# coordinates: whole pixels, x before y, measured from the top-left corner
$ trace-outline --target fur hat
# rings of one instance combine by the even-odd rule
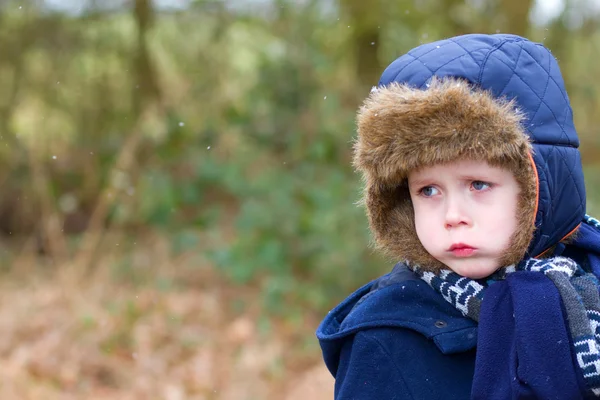
[[[533,236],[538,200],[538,185],[531,143],[521,124],[523,116],[514,103],[495,97],[463,80],[452,78],[439,79],[434,77],[424,90],[404,84],[394,83],[374,90],[361,107],[357,115],[358,136],[354,145],[354,167],[362,173],[365,184],[363,200],[376,246],[397,261],[408,261],[418,264],[425,270],[435,271],[446,267],[428,253],[422,245],[416,233],[413,208],[408,189],[407,179],[409,171],[432,165],[459,160],[481,160],[512,171],[520,187],[518,203],[518,225],[501,265],[505,266],[518,262],[525,254]]]

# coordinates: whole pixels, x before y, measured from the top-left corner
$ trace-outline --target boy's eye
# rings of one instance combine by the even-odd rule
[[[481,191],[487,189],[491,186],[489,183],[481,181],[473,181],[472,183],[472,187],[477,191]]]
[[[439,193],[438,189],[432,186],[427,186],[423,188],[420,191],[421,194],[426,197],[430,197]]]

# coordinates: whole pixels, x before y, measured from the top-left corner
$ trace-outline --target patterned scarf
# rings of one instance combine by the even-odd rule
[[[446,300],[465,316],[479,322],[482,301],[488,287],[496,281],[505,279],[507,275],[516,271],[540,272],[552,280],[560,295],[566,311],[569,331],[573,341],[577,361],[587,386],[595,397],[600,397],[600,311],[599,280],[593,273],[586,271],[572,259],[564,257],[556,257],[547,259],[525,259],[516,266],[510,266],[500,270],[485,280],[475,280],[461,276],[449,270],[442,270],[437,274],[422,270],[416,265],[409,266],[414,271]],[[586,215],[583,222],[600,230],[600,221]]]

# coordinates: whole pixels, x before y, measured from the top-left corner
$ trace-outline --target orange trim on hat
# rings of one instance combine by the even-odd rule
[[[580,223],[570,232],[562,238],[559,242],[561,242],[566,239],[577,231],[581,225],[581,223]],[[542,253],[535,257],[533,258],[537,258],[541,257],[551,249],[551,248],[544,250]]]
[[[533,222],[535,225],[535,219],[537,214],[539,203],[539,178],[537,168],[532,155],[531,152],[528,155],[533,167],[535,172],[536,182],[536,203]],[[559,242],[561,242],[566,239],[577,231],[581,225],[580,222],[575,228],[562,238]],[[552,248],[548,248],[533,258],[537,258],[541,257]]]
[[[537,168],[531,152],[529,152],[528,155],[529,158],[533,167],[534,173],[535,171],[536,187],[536,199],[535,210],[533,214],[533,219],[532,223],[535,225],[536,216],[538,211],[539,203],[539,195],[540,191],[539,178]]]

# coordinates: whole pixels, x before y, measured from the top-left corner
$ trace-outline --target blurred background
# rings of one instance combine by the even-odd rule
[[[591,215],[600,211],[600,67],[600,0],[355,0],[1,0],[0,5],[0,340],[0,399],[332,399],[332,381],[323,365],[314,332],[325,313],[354,289],[390,269],[392,265],[372,251],[364,211],[355,204],[360,194],[360,180],[350,167],[355,111],[391,60],[420,44],[463,33],[516,33],[546,44],[560,62],[581,138]]]

